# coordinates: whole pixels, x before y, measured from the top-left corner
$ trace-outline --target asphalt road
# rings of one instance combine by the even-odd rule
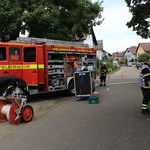
[[[35,117],[33,121],[29,123],[16,126],[6,123],[2,123],[0,126],[0,150],[28,150],[26,149],[35,150],[142,150],[148,150],[150,146],[150,115],[145,115],[141,114],[141,109],[140,109],[142,97],[140,89],[136,81],[136,79],[138,72],[136,69],[127,68],[123,68],[117,72],[111,75],[107,86],[98,88],[97,90],[100,94],[100,104],[88,104],[87,101],[82,101],[76,102],[74,97],[68,97],[66,96],[62,97],[58,96],[55,100],[55,97],[52,97],[43,101],[36,101],[30,104],[36,107]],[[122,77],[126,74],[126,77]]]

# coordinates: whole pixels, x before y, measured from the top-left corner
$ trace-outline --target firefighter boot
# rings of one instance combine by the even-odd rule
[[[101,81],[99,86],[102,86],[102,82]]]
[[[142,113],[145,114],[150,114],[150,110],[148,109],[142,109]]]
[[[142,113],[145,114],[150,114],[149,106],[146,104],[142,104]]]

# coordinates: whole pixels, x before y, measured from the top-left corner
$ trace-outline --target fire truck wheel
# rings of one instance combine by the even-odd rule
[[[20,87],[16,86],[16,84],[12,82],[11,82],[7,84],[6,84],[3,89],[2,96],[7,97],[8,96],[13,97],[17,96],[21,97],[25,97],[25,95],[28,99],[29,97],[29,93],[27,92],[26,87]]]
[[[30,122],[33,118],[34,113],[33,109],[30,105],[26,105],[22,110],[21,115],[21,120],[24,122]]]
[[[68,94],[72,96],[73,95],[75,95],[74,83],[73,79],[72,81],[70,81],[68,88]]]

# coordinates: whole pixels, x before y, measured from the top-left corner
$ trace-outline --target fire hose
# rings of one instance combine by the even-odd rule
[[[7,121],[13,124],[20,124],[22,122],[30,122],[32,120],[34,113],[33,108],[29,105],[26,104],[27,98],[25,97],[0,97],[0,122],[4,122]]]

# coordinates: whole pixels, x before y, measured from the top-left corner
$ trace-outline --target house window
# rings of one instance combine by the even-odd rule
[[[10,60],[16,61],[20,60],[20,48],[18,47],[11,47],[10,46],[9,51]]]
[[[6,48],[4,47],[0,47],[0,61],[5,61],[6,59]]]
[[[28,47],[24,48],[24,62],[36,62],[36,48],[34,47]]]

